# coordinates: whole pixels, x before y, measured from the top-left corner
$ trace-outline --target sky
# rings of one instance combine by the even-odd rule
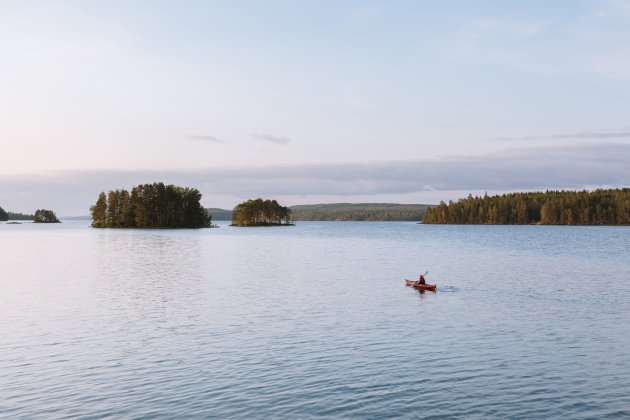
[[[50,208],[60,215],[86,215],[100,192],[158,181],[199,188],[204,206],[230,208],[246,198],[274,198],[286,205],[334,202],[376,202],[435,203],[477,194],[535,190],[619,187],[630,185],[630,1],[350,1],[89,1],[0,1],[0,206],[6,210],[32,213],[36,208]]]

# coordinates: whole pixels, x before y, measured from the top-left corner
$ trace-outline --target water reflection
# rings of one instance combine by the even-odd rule
[[[157,318],[172,321],[182,314],[198,313],[203,304],[200,239],[196,236],[188,235],[184,231],[167,234],[162,234],[157,231],[121,231],[99,233],[95,249],[96,257],[95,285],[100,305],[107,310],[127,312],[133,308],[134,318]],[[123,316],[129,317],[129,312]]]

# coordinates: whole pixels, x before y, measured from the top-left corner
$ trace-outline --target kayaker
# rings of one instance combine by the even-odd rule
[[[418,284],[425,285],[426,283],[424,276],[425,275],[420,275],[419,278]]]

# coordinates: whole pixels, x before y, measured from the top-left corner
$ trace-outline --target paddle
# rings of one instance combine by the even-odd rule
[[[418,283],[418,280],[414,281],[413,281],[406,279],[405,278],[406,283],[407,281],[413,283]],[[425,276],[427,275],[429,271],[428,270],[421,276]],[[408,286],[412,284],[407,284]]]

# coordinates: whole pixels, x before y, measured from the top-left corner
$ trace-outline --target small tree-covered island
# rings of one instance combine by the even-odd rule
[[[253,200],[248,200],[237,205],[233,210],[232,215],[231,226],[292,226],[291,210],[287,207],[282,206],[275,200],[264,200],[260,198]]]
[[[51,210],[41,209],[36,210],[32,219],[34,223],[60,223],[55,213]]]
[[[132,187],[131,193],[124,189],[110,191],[106,194],[101,192],[96,203],[90,209],[92,220],[92,227],[99,228],[205,228],[212,227],[210,214],[201,206],[200,202],[202,195],[197,189],[159,183],[145,184]]]

